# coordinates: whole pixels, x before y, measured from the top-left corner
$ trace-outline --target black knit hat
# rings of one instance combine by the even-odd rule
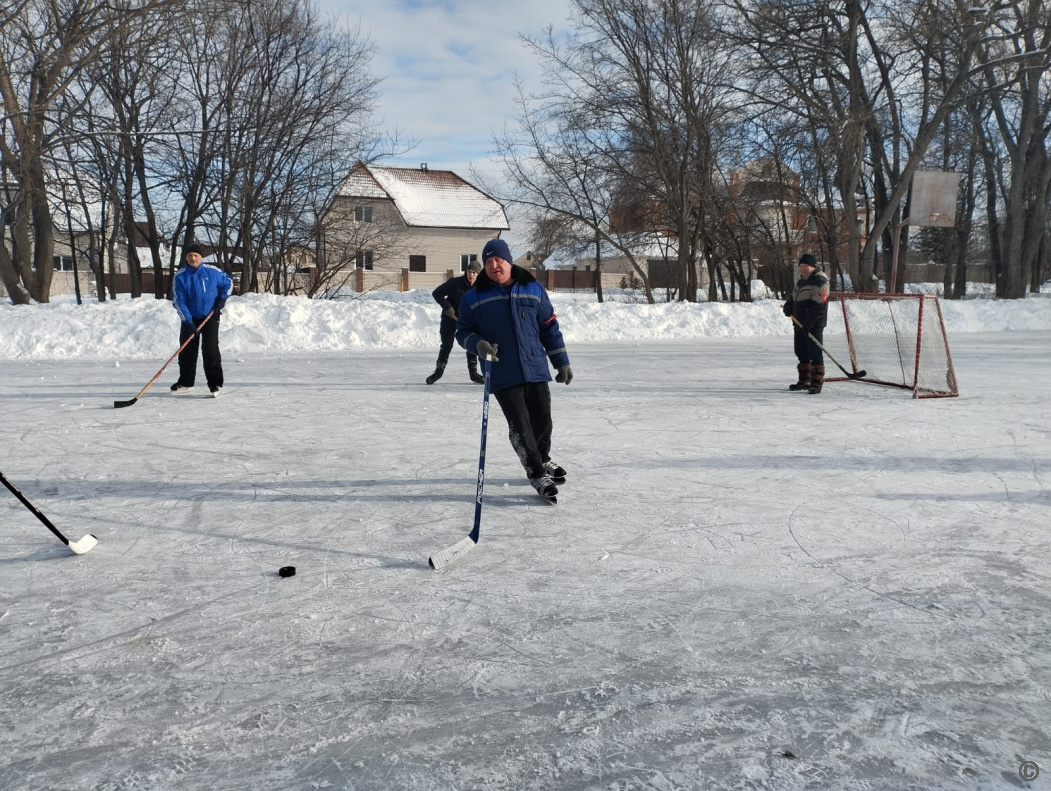
[[[820,267],[815,256],[811,254],[807,253],[808,254],[803,254],[799,260],[799,265],[807,265],[816,269],[820,269]]]
[[[192,253],[195,253],[202,256],[204,255],[203,250],[200,245],[194,243],[187,246],[183,249],[183,258]]]

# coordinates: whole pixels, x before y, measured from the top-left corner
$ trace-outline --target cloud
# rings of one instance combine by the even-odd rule
[[[557,30],[566,29],[571,0],[538,0],[524,5],[500,0],[414,1],[410,0],[319,0],[318,8],[359,26],[377,47],[371,72],[383,78],[377,115],[388,129],[396,128],[419,144],[396,165],[425,162],[432,168],[452,169],[466,176],[470,165],[489,173],[492,131],[501,129],[513,114],[514,76],[516,72],[527,86],[539,87],[541,74],[533,55],[521,40],[520,34],[538,36],[550,25]]]
[[[382,79],[377,115],[383,127],[418,142],[412,150],[385,165],[414,166],[426,162],[431,169],[450,169],[472,182],[476,172],[490,184],[499,185],[504,174],[500,162],[492,157],[492,135],[513,120],[516,73],[527,89],[540,89],[542,74],[535,57],[522,40],[522,36],[541,37],[548,26],[559,32],[567,30],[573,0],[534,0],[526,4],[498,0],[317,0],[317,9],[359,28],[377,48],[370,72]],[[513,206],[508,208],[511,230],[503,235],[515,250],[523,246]]]

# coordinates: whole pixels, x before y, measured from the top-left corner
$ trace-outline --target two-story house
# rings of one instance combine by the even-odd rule
[[[382,167],[357,163],[330,198],[322,214],[317,255],[317,275],[329,288],[350,287],[354,290],[432,288],[443,282],[450,271],[459,274],[479,255],[485,243],[510,228],[503,205],[451,171],[420,168]]]

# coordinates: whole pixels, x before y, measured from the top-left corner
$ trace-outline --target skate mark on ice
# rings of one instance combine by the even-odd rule
[[[936,605],[932,604],[925,608],[907,602],[883,592],[877,590],[865,583],[851,578],[815,556],[803,546],[796,535],[792,526],[792,522],[796,514],[805,505],[800,505],[795,508],[789,516],[787,526],[792,539],[803,553],[817,564],[817,567],[824,569],[839,577],[845,581],[878,597],[891,601],[929,616],[943,619],[954,620],[952,615],[947,616],[938,614]]]

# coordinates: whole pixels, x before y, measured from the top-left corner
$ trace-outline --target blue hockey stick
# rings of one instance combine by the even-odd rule
[[[453,562],[473,548],[479,542],[483,493],[484,489],[484,472],[487,432],[489,413],[491,370],[492,360],[486,357],[484,368],[484,390],[480,447],[476,493],[474,525],[469,535],[455,544],[432,555],[428,561],[431,568],[439,570]]]

